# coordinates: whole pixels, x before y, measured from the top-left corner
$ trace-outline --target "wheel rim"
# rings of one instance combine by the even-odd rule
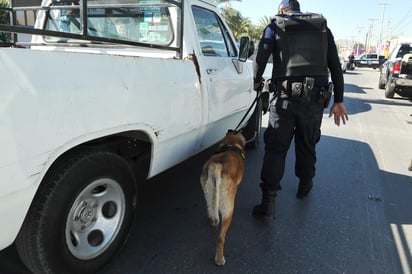
[[[78,195],[69,212],[66,223],[65,236],[66,243],[69,250],[74,257],[84,260],[95,258],[106,250],[116,238],[124,219],[125,211],[125,196],[123,191],[118,182],[112,179],[107,178],[103,178],[94,181],[90,184]]]

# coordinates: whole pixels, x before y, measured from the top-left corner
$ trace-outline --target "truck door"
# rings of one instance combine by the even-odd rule
[[[200,47],[200,51],[198,60],[200,65],[200,72],[203,86],[207,92],[205,92],[207,105],[207,110],[206,125],[202,145],[210,145],[210,142],[215,142],[225,134],[228,129],[234,129],[240,121],[244,113],[253,99],[253,92],[252,87],[253,79],[252,70],[245,65],[243,71],[238,71],[234,64],[233,60],[237,59],[238,53],[237,47],[233,40],[231,39],[227,29],[218,15],[212,11],[197,6],[192,8],[193,15],[195,23]]]

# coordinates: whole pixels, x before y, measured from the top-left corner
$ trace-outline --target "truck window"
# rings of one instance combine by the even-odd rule
[[[199,7],[193,7],[192,10],[195,21],[198,36],[202,52],[205,56],[222,57],[237,57],[237,52],[236,48],[228,33],[228,32],[219,18],[216,14],[210,11],[203,9]]]
[[[400,57],[402,58],[405,54],[409,54],[412,53],[412,47],[408,45],[402,45],[399,50],[396,57],[398,58]]]
[[[170,45],[174,38],[173,27],[169,8],[165,2],[160,0],[142,1],[123,0],[111,1],[109,5],[106,0],[89,0],[87,3],[88,7],[87,12],[88,35],[92,36],[116,39],[137,42],[164,45]],[[80,34],[81,28],[79,1],[60,1],[58,2],[53,2],[52,6],[61,8],[49,10],[47,18],[45,29],[76,34]],[[68,38],[45,37],[46,42],[59,42]]]

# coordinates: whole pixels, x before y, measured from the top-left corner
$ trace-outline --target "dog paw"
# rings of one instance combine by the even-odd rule
[[[223,266],[225,263],[225,258],[222,256],[220,259],[217,255],[215,258],[215,264],[219,266]]]
[[[219,221],[219,219],[217,218],[213,218],[209,217],[209,222],[211,226],[216,227],[218,225]]]

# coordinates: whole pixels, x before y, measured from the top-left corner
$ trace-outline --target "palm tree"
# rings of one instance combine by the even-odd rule
[[[264,27],[270,24],[272,19],[273,18],[267,17],[269,16],[266,16],[262,17],[259,21],[259,26]]]
[[[231,2],[234,1],[242,2],[240,1],[242,0],[212,0],[217,4],[225,4],[225,7],[229,7],[231,6]]]
[[[254,27],[249,19],[242,16],[241,13],[234,9],[229,7],[226,7],[222,9],[223,16],[225,17],[226,22],[231,30],[236,39],[239,40],[241,36],[246,34],[249,36],[251,36],[254,30]]]
[[[6,0],[0,0],[0,24],[8,24],[10,23],[9,14],[6,8],[8,8],[8,1]],[[0,43],[9,43],[10,41],[11,35],[10,33],[0,32]]]

